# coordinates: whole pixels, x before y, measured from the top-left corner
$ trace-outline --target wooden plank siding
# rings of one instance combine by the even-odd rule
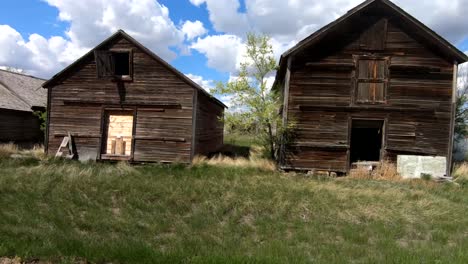
[[[131,50],[133,59],[131,81],[117,81],[106,78],[98,78],[95,59],[92,52],[75,65],[75,69],[68,73],[49,88],[49,108],[47,152],[53,154],[58,148],[64,136],[69,132],[74,136],[76,147],[80,158],[91,159],[99,159],[105,145],[105,128],[103,122],[104,117],[107,110],[127,110],[134,113],[134,121],[131,161],[140,162],[175,162],[190,163],[192,156],[193,119],[194,103],[194,96],[198,91],[179,75],[161,63],[125,37],[117,35],[105,45],[98,48],[102,50]],[[212,135],[217,141],[223,135],[217,131],[200,131],[201,141]],[[197,105],[202,110],[213,105],[217,106],[216,111],[223,113],[224,108],[211,100],[205,100],[203,105]],[[196,121],[202,123],[201,130],[205,121],[205,116],[201,116]]]
[[[5,109],[0,109],[0,142],[14,142],[19,144],[26,143],[31,143],[31,144],[43,142],[43,134],[40,129],[40,122],[38,117],[34,116],[32,112],[20,111]]]
[[[222,121],[224,110],[221,106],[212,102],[207,95],[198,92],[197,108],[196,115],[196,130],[195,134],[196,138],[195,143],[195,153],[202,155],[209,155],[219,150],[223,145],[224,133],[223,135],[224,130],[223,121]]]
[[[383,142],[385,158],[395,159],[398,154],[414,154],[448,156],[449,141],[449,132],[451,128],[453,63],[412,37],[400,23],[397,17],[382,14],[381,18],[386,20],[383,48],[379,43],[372,51],[362,47],[362,42],[369,42],[368,29],[356,24],[339,33],[340,39],[326,39],[311,48],[305,48],[294,55],[290,74],[287,106],[288,118],[297,122],[295,143],[287,147],[282,167],[288,169],[319,169],[344,172],[349,169],[350,141],[350,132],[351,120],[359,118],[385,120],[385,137]],[[356,101],[356,77],[357,65],[356,56],[379,56],[388,58],[389,74],[384,103],[361,104]]]

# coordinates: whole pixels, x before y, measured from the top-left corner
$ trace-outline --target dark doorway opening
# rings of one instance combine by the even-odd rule
[[[360,161],[379,161],[381,157],[382,142],[383,136],[383,120],[352,120],[351,143],[351,155],[350,159],[352,163]]]
[[[129,76],[130,74],[130,57],[129,52],[115,52],[111,55],[113,55],[114,65],[114,75],[119,76]]]

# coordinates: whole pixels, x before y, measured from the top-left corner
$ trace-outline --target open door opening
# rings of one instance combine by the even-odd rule
[[[133,121],[134,117],[133,115],[133,111],[106,111],[105,118],[105,122],[102,153],[101,158],[103,159],[126,160],[130,159],[132,151],[133,126],[134,122]]]
[[[363,161],[370,162],[380,161],[381,155],[382,144],[383,136],[383,120],[352,120],[351,143],[351,158],[350,156],[351,163]]]

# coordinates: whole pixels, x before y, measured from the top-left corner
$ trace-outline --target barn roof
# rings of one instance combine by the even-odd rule
[[[208,96],[212,101],[220,105],[225,108],[227,108],[227,106],[209,93],[199,85],[192,80],[184,74],[179,71],[167,62],[147,48],[129,35],[121,29],[115,33],[91,50],[76,61],[55,75],[49,80],[44,83],[42,87],[46,88],[50,88],[54,86],[59,82],[66,78],[66,76],[76,68],[83,61],[90,56],[94,56],[94,51],[99,49],[105,46],[109,43],[120,37],[125,39],[136,46],[149,56],[166,67],[168,69],[192,87]]]
[[[405,26],[411,30],[412,34],[419,34],[420,38],[424,40],[426,45],[430,46],[437,50],[446,57],[460,64],[468,61],[468,56],[442,37],[415,18],[389,0],[368,0],[350,10],[346,14],[317,31],[301,41],[296,45],[283,53],[280,59],[280,68],[277,73],[277,78],[283,75],[286,67],[288,57],[293,56],[306,48],[310,48],[319,43],[327,35],[342,28],[346,24],[353,18],[359,16],[368,9],[376,7],[396,16],[403,21]]]
[[[4,70],[0,70],[0,108],[21,111],[25,111],[32,112],[32,108],[35,107],[41,108],[46,107],[47,99],[47,92],[40,88],[45,81],[46,80],[31,76]]]

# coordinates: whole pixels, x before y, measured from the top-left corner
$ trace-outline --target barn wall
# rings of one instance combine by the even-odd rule
[[[4,109],[0,109],[0,142],[32,143],[43,143],[43,134],[40,128],[40,122],[38,117],[34,116],[32,112],[16,111]]]
[[[120,38],[104,48],[127,49],[133,49],[133,82],[118,82],[97,78],[94,56],[88,56],[78,68],[60,83],[51,89],[50,102],[49,136],[48,153],[55,153],[59,146],[65,134],[69,131],[74,136],[78,154],[82,157],[94,159],[99,155],[101,145],[103,110],[107,108],[119,109],[121,103],[125,104],[124,108],[136,111],[134,154],[134,161],[190,162],[192,135],[192,105],[194,89],[179,77],[124,38]]]
[[[219,150],[223,145],[223,140],[224,124],[222,120],[224,111],[224,108],[218,104],[216,104],[209,99],[208,96],[198,91],[197,109],[196,112],[196,128],[195,151],[194,155],[208,155]]]
[[[283,167],[288,168],[323,169],[341,171],[345,171],[349,168],[350,124],[352,118],[376,118],[385,120],[385,138],[384,145],[386,157],[394,159],[398,153],[447,156],[449,147],[449,138],[451,107],[453,64],[444,60],[441,56],[422,45],[403,30],[396,19],[389,17],[384,49],[380,51],[373,51],[372,54],[388,57],[390,66],[389,79],[385,104],[364,105],[355,103],[354,86],[356,70],[354,55],[364,55],[372,53],[362,49],[362,37],[363,33],[355,23],[352,28],[339,33],[341,42],[336,39],[329,39],[311,49],[305,50],[295,57],[292,62],[288,103],[288,119],[297,122],[296,137],[295,142],[287,146]],[[431,72],[420,72],[408,71],[408,66],[421,66],[432,67]]]

